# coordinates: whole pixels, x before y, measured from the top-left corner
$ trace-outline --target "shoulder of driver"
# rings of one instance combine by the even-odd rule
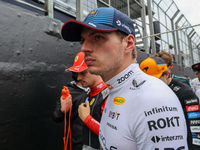
[[[129,123],[132,124],[132,129],[136,140],[144,140],[151,144],[147,147],[147,145],[139,144],[140,149],[150,149],[152,143],[152,149],[155,148],[155,142],[158,148],[168,148],[169,143],[172,142],[174,143],[170,147],[177,148],[183,146],[187,147],[186,141],[187,137],[187,131],[185,119],[181,105],[178,98],[172,90],[162,81],[154,77],[148,76],[148,78],[141,89],[140,93],[137,98],[135,102],[135,107],[132,108],[134,115],[133,121]],[[174,140],[177,138],[178,140]]]

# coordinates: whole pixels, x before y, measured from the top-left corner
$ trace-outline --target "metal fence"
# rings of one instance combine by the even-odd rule
[[[144,51],[152,55],[159,51],[163,50],[169,52],[169,46],[173,47],[175,55],[174,61],[179,64],[188,67],[195,63],[200,62],[200,37],[195,31],[195,26],[190,24],[190,23],[187,19],[180,11],[174,0],[77,0],[79,1],[71,0],[33,0],[44,4],[44,9],[41,10],[45,12],[45,14],[53,18],[53,11],[56,9],[65,13],[72,16],[78,20],[83,20],[89,12],[93,9],[97,7],[113,7],[121,11],[129,16],[133,21],[135,27],[136,37],[136,45],[139,50]],[[15,0],[28,5],[30,4],[24,0]],[[184,54],[181,56],[181,52]]]

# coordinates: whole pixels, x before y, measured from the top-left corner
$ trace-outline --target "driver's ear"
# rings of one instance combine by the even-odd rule
[[[173,64],[172,62],[168,68],[171,69],[173,68]]]
[[[167,70],[166,72],[167,78],[170,78],[171,74],[170,75],[170,71]]]
[[[129,53],[129,52],[133,50],[135,46],[135,40],[134,36],[130,34],[131,35],[129,35],[125,37],[126,45],[125,51]]]

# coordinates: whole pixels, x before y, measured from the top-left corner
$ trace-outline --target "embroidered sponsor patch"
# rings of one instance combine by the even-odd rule
[[[191,113],[187,113],[189,119],[191,119],[200,118],[200,112],[189,112]]]
[[[200,125],[200,120],[190,120],[190,125],[194,125],[192,126],[196,125]]]
[[[95,99],[96,98],[92,98],[90,102],[90,106],[94,103]]]
[[[200,110],[199,105],[192,105],[190,106],[186,106],[187,113],[188,112],[199,111]]]
[[[131,76],[132,76],[134,72],[131,70],[129,72],[118,79],[117,78],[118,84],[120,84],[130,77]]]
[[[195,146],[196,145],[200,146],[200,139],[192,138],[192,142]]]
[[[101,92],[103,97],[104,100],[109,94],[109,89],[107,88],[105,89]]]
[[[193,104],[199,104],[198,101],[198,99],[191,99],[189,100],[185,100],[185,104],[188,105],[193,105],[191,104],[195,105]]]
[[[90,12],[87,17],[96,16],[99,10],[94,10]]]
[[[116,97],[113,99],[113,103],[117,105],[121,105],[125,103],[125,99],[121,97]]]
[[[166,128],[177,127],[179,127],[179,118],[180,120],[179,116],[175,116],[173,117],[159,118],[156,120],[151,120],[147,121],[148,127],[149,127],[149,131],[158,130]]]
[[[190,126],[191,132],[198,133],[200,133],[200,126]]]
[[[196,138],[200,139],[200,134],[198,133],[192,133],[192,137],[195,138]]]
[[[155,143],[164,142],[172,141],[181,140],[185,139],[183,137],[183,135],[179,135],[167,136],[156,136],[158,135],[154,136],[150,139]]]

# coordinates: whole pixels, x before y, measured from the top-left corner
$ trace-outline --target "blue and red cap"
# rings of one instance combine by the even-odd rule
[[[135,38],[135,32],[133,22],[127,15],[121,12],[114,8],[105,7],[101,7],[93,10],[89,13],[84,21],[71,20],[66,22],[62,27],[61,32],[61,34],[64,40],[69,41],[79,41],[81,40],[81,36],[82,28],[85,27],[98,31],[103,32],[111,32],[119,30],[127,34],[127,35],[132,34]]]

